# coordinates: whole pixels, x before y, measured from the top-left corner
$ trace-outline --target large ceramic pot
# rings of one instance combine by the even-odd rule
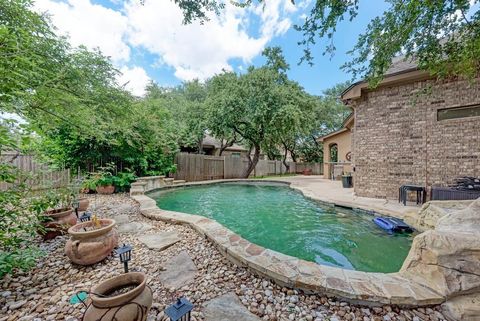
[[[42,223],[45,230],[40,232],[45,240],[49,240],[66,233],[69,228],[77,223],[77,218],[72,209],[70,208],[61,208],[47,211],[43,214],[48,220]]]
[[[115,228],[116,222],[111,219],[101,219],[99,220],[101,227],[93,229],[94,223],[91,221],[80,223],[71,227],[68,231],[71,237],[67,242],[65,246],[65,252],[72,262],[82,265],[90,265],[101,261],[109,255],[118,244],[118,234]]]
[[[115,186],[111,185],[107,185],[109,186],[97,186],[96,189],[97,193],[102,194],[113,194],[115,190]]]
[[[89,205],[89,200],[85,197],[83,197],[78,199],[79,205],[78,210],[79,212],[83,212],[86,211]]]
[[[83,320],[88,321],[100,320],[105,321],[145,321],[152,304],[152,291],[146,284],[146,274],[138,272],[130,272],[109,279],[92,288],[91,304],[85,312]]]

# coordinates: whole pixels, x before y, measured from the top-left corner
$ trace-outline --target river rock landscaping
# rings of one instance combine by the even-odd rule
[[[90,206],[101,218],[117,218],[120,225],[136,223],[121,230],[119,244],[126,243],[133,246],[132,259],[129,270],[145,272],[148,277],[148,283],[153,292],[153,305],[147,320],[167,320],[163,309],[181,295],[185,295],[195,306],[191,320],[220,320],[215,313],[226,315],[221,309],[224,304],[230,304],[236,320],[328,320],[333,321],[350,320],[373,321],[439,321],[445,319],[438,307],[411,309],[388,306],[368,308],[317,295],[306,294],[297,290],[280,287],[265,279],[256,276],[245,269],[236,266],[221,255],[213,245],[189,227],[150,220],[141,215],[137,203],[125,194],[89,196]],[[5,276],[0,284],[0,321],[27,320],[80,320],[85,309],[81,303],[71,304],[70,299],[76,292],[87,290],[104,279],[123,273],[123,267],[118,258],[111,255],[101,262],[91,266],[74,265],[63,252],[68,236],[61,236],[41,244],[45,254],[34,269],[27,273],[20,272],[12,276]],[[158,249],[148,243],[155,237],[145,238],[146,235],[166,235],[172,240]]]

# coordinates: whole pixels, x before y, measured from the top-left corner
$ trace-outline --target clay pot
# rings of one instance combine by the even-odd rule
[[[102,194],[113,194],[115,190],[115,186],[111,185],[107,185],[109,186],[97,186],[96,189],[97,193]]]
[[[83,320],[88,321],[100,320],[105,321],[113,320],[120,321],[145,321],[152,304],[152,292],[150,288],[146,286],[146,274],[138,272],[130,272],[109,279],[92,288],[91,304],[85,312]],[[130,287],[135,284],[136,286],[128,292],[115,296],[107,296],[115,291],[126,287]]]
[[[78,199],[79,203],[78,211],[81,212],[82,212],[86,211],[89,205],[89,200],[85,197]]]
[[[101,261],[107,257],[118,244],[118,234],[115,228],[116,222],[111,219],[100,219],[101,228],[91,229],[93,226],[93,222],[91,221],[80,223],[70,228],[68,231],[71,237],[67,242],[65,246],[65,252],[72,262],[81,265],[90,265]],[[84,230],[85,227],[87,231]]]
[[[40,232],[44,239],[45,240],[49,240],[66,233],[69,228],[77,223],[77,218],[72,209],[70,208],[62,208],[46,211],[43,215],[50,219],[42,224],[45,229],[45,231]]]

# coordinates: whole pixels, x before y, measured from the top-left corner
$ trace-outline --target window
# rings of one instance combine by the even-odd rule
[[[470,105],[472,106],[458,107],[453,108],[439,109],[437,112],[437,120],[439,121],[451,119],[462,118],[473,117],[480,116],[480,105]]]
[[[241,153],[239,152],[233,152],[232,151],[231,156],[235,158],[240,158],[241,157]]]

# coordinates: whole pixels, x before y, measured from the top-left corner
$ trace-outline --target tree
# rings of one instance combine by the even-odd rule
[[[267,57],[267,64],[259,68],[250,67],[246,74],[238,75],[232,72],[225,72],[212,78],[209,83],[207,101],[209,113],[209,128],[216,136],[232,132],[243,138],[244,142],[253,152],[253,157],[249,159],[249,164],[242,177],[248,177],[258,162],[261,150],[271,153],[271,157],[275,157],[275,152],[283,141],[289,141],[299,134],[313,107],[312,101],[298,84],[289,80],[285,73],[288,67],[279,48],[269,48],[263,52]]]
[[[322,96],[315,97],[314,109],[311,115],[311,121],[305,123],[307,134],[302,136],[297,142],[297,153],[304,161],[311,162],[323,162],[323,145],[317,141],[319,137],[340,129],[344,121],[352,111],[349,107],[345,106],[339,97],[344,90],[349,87],[350,83],[346,82],[336,85],[324,91]]]
[[[372,86],[378,84],[396,56],[405,54],[406,58],[417,60],[420,68],[426,70],[439,77],[456,76],[476,77],[480,68],[480,19],[479,0],[449,0],[429,1],[407,0],[389,0],[390,7],[381,15],[370,21],[364,33],[360,35],[356,44],[349,53],[354,57],[343,65],[342,69],[353,73],[354,78],[367,78]],[[360,0],[341,1],[335,0],[316,1],[303,23],[294,28],[304,36],[299,45],[304,45],[304,55],[302,60],[313,63],[312,47],[320,38],[327,38],[331,42],[326,47],[324,53],[333,54],[336,50],[333,37],[339,24],[345,20],[353,21],[358,15]],[[176,1],[184,12],[186,24],[197,18],[206,22],[207,12],[220,12],[225,1],[207,0],[202,2],[188,1]],[[247,6],[253,3],[253,0],[247,0],[238,6]],[[257,0],[258,4],[267,0]]]

